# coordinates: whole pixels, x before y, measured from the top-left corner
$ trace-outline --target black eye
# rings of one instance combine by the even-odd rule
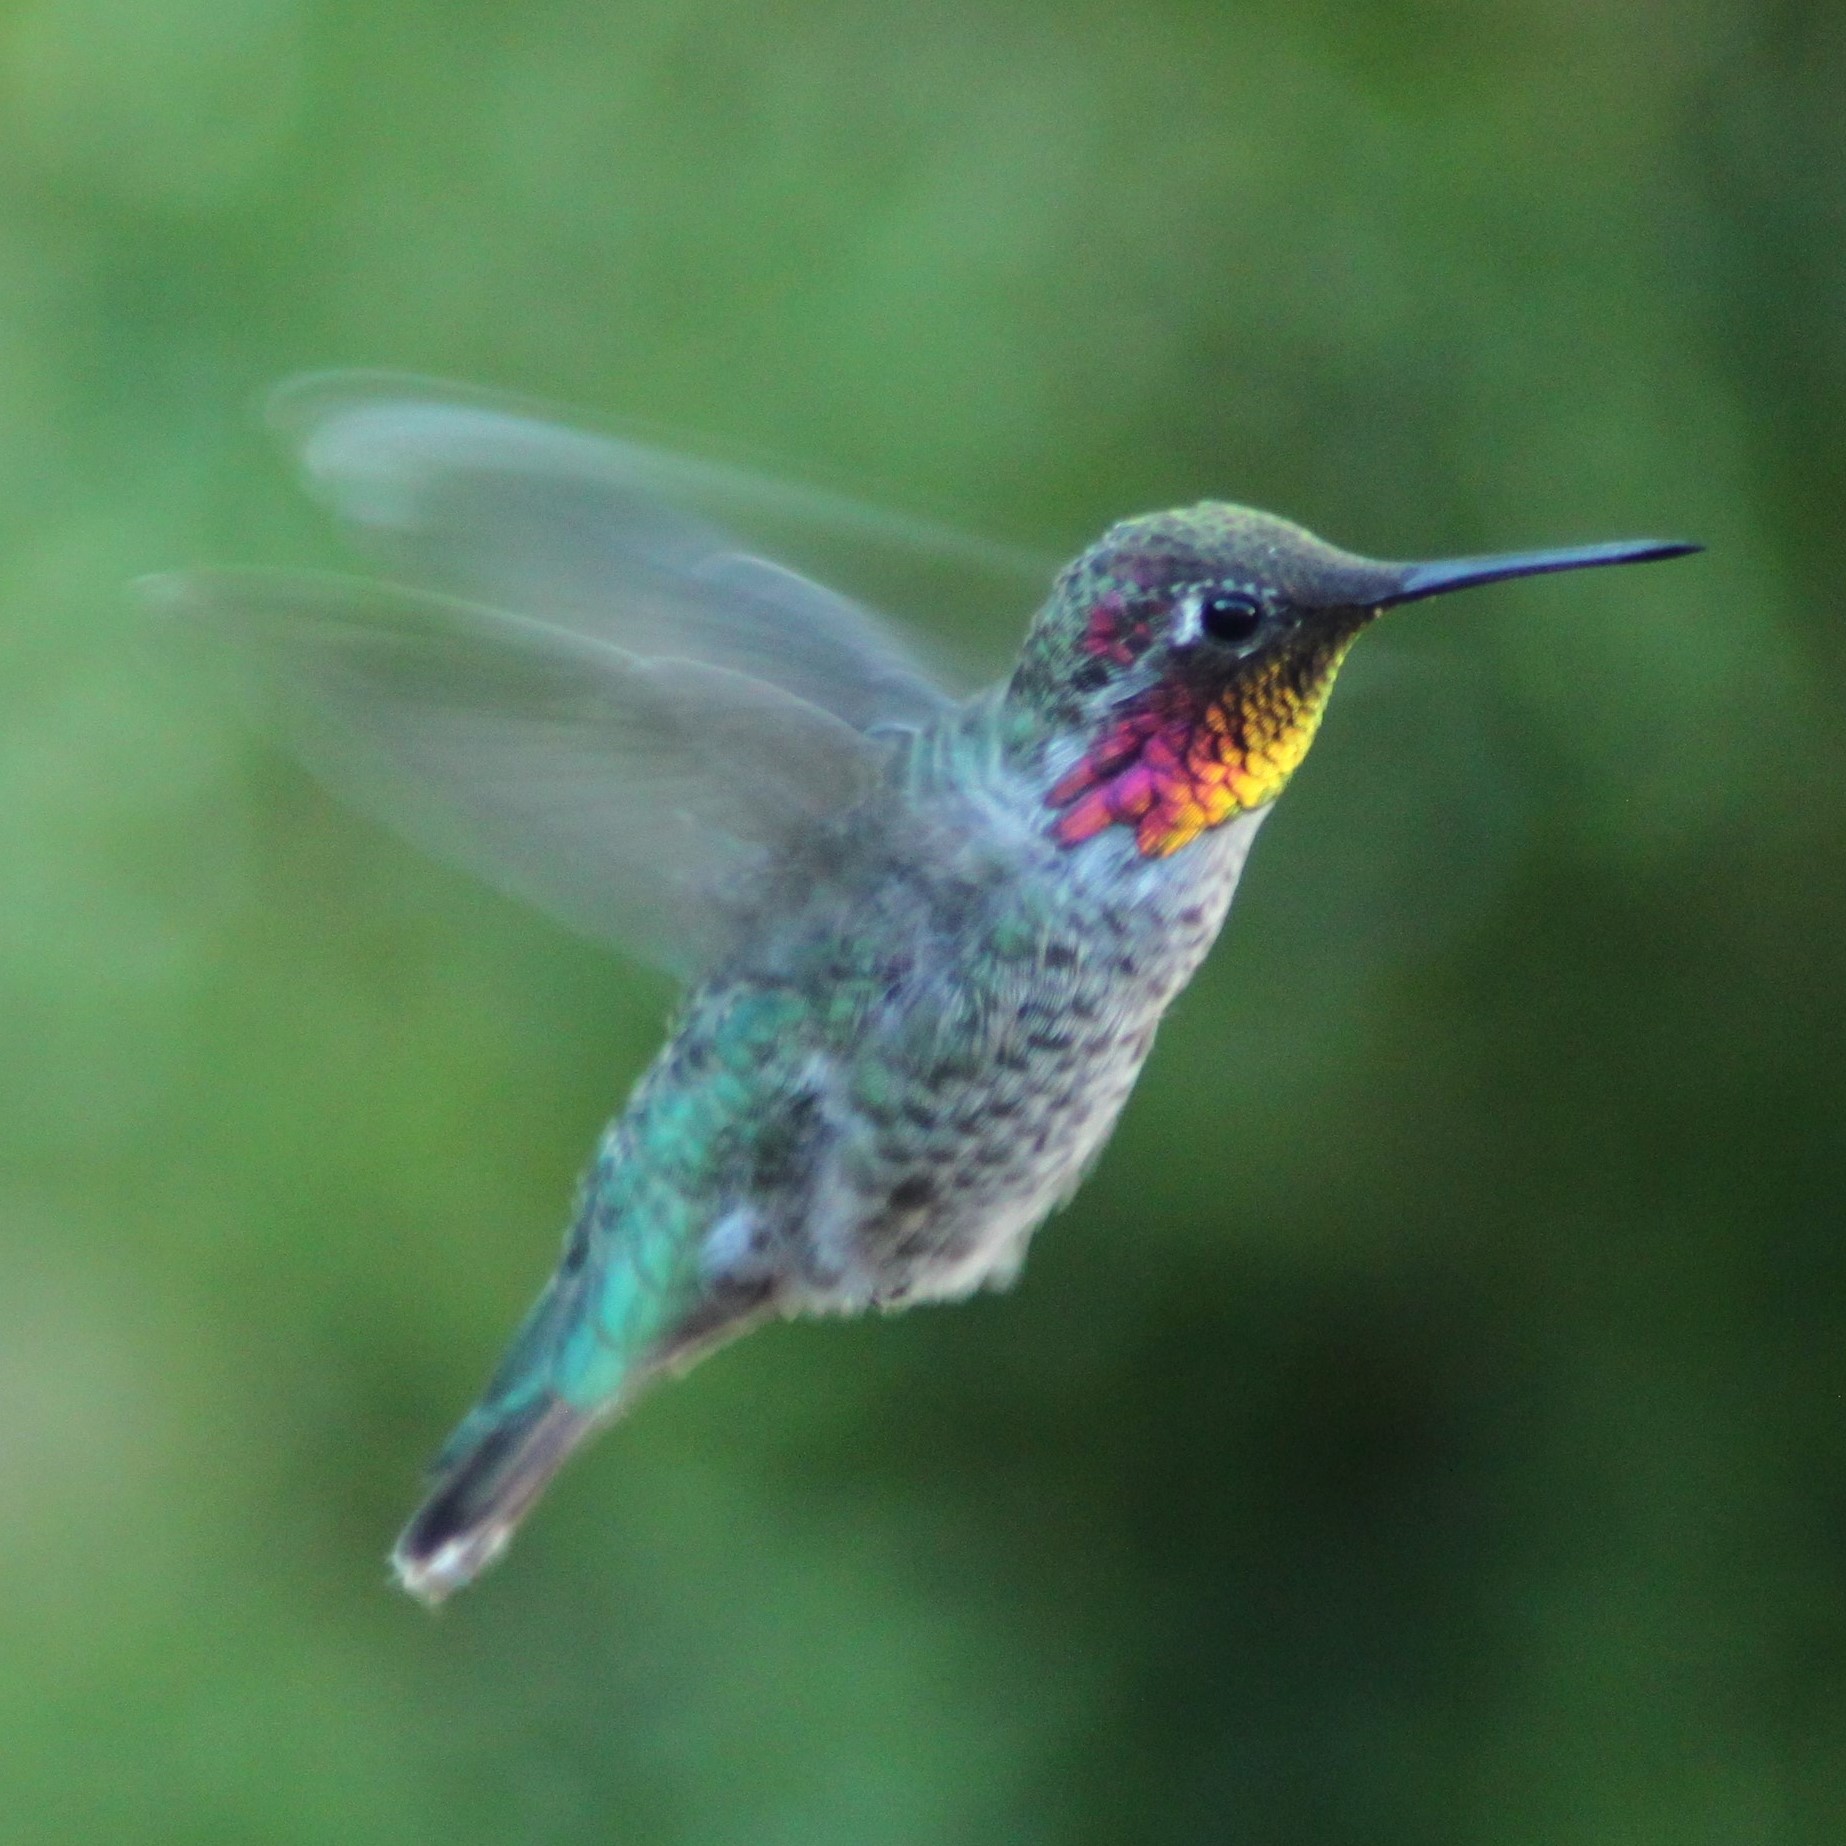
[[[1222,592],[1207,596],[1200,605],[1200,623],[1203,632],[1214,640],[1230,645],[1240,645],[1252,640],[1261,626],[1264,615],[1261,606],[1253,597],[1237,592]]]

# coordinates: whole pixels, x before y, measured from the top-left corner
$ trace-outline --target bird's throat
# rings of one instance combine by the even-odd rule
[[[1213,827],[1274,801],[1313,742],[1335,676],[1358,630],[1357,624],[1257,663],[1235,679],[1210,687],[1180,677],[1160,681],[1109,712],[1078,764],[1051,789],[1046,802],[1058,812],[1052,832],[1065,845],[1075,845],[1118,825],[1132,828],[1143,856],[1169,857]]]

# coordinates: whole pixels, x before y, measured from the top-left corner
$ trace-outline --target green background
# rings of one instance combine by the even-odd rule
[[[8,1842],[1313,1842],[1317,1846],[1683,1846],[1846,1839],[1846,1274],[1841,1205],[1846,906],[1839,596],[1846,413],[1846,13],[1796,1],[885,5],[563,0],[10,0],[0,15],[0,1822]],[[145,632],[119,585],[150,568],[333,560],[251,413],[268,382],[325,364],[393,365],[533,393],[775,454],[883,501],[1061,552],[1123,514],[1212,493],[1278,509],[1355,548],[1411,556],[1659,532],[1708,542],[1695,562],[1516,585],[1407,613],[1358,650],[1314,756],[1267,830],[1225,941],[1171,1020],[1114,1148],[1010,1295],[884,1321],[771,1328],[659,1395],[568,1474],[501,1571],[434,1620],[386,1587],[383,1557],[419,1476],[554,1255],[578,1162],[659,1038],[669,987],[421,859],[335,804],[245,722],[221,681]],[[1003,659],[1024,601],[937,619],[949,647]]]

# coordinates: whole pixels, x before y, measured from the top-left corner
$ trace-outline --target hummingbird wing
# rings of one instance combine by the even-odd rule
[[[669,656],[729,668],[792,693],[855,727],[926,724],[952,703],[951,695],[865,607],[803,576],[750,554],[719,527],[672,504],[751,504],[793,517],[896,527],[905,523],[837,499],[654,449],[616,436],[584,433],[460,389],[384,374],[313,375],[284,386],[271,401],[271,419],[297,448],[308,483],[368,553],[411,582],[497,608],[523,611],[576,634],[604,639],[642,657]],[[931,530],[930,545],[957,542]]]
[[[685,976],[722,954],[742,917],[752,873],[773,853],[796,850],[822,817],[857,798],[883,766],[887,746],[792,692],[706,660],[641,658],[602,639],[462,601],[330,576],[231,571],[149,579],[145,589],[161,607],[230,644],[270,697],[288,741],[322,778],[423,845],[593,937],[617,940]]]

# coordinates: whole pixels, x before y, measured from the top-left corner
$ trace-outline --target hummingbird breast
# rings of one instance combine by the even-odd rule
[[[855,834],[866,846],[792,914],[757,933],[737,965],[695,1001],[692,1014],[720,1018],[752,996],[779,996],[785,1039],[771,1059],[779,1094],[765,1102],[782,1166],[800,1180],[771,1201],[761,1190],[717,1220],[705,1259],[732,1290],[768,1273],[786,1310],[846,1310],[960,1296],[1013,1278],[1035,1225],[1073,1190],[1112,1129],[1151,1046],[1160,1017],[1217,936],[1260,813],[1239,818],[1169,859],[1146,859],[1124,829],[1070,848],[1044,828],[1041,804],[949,804],[948,812],[858,816]]]

